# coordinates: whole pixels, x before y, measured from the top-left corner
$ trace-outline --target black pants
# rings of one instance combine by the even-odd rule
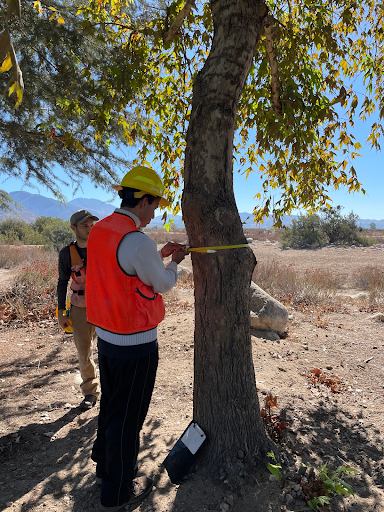
[[[131,494],[132,481],[135,476],[137,467],[137,457],[139,450],[139,434],[145,419],[150,402],[154,385],[158,363],[158,351],[156,342],[156,348],[148,354],[137,357],[131,357],[138,352],[132,351],[132,347],[117,347],[119,356],[113,357],[101,353],[99,344],[99,363],[101,390],[100,408],[97,437],[92,450],[92,458],[97,464],[96,474],[102,478],[101,495],[101,504],[105,506],[115,506],[120,505],[128,501]]]

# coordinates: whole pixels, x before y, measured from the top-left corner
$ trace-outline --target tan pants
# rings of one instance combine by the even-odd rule
[[[96,367],[92,355],[92,342],[95,335],[95,327],[87,322],[86,312],[86,308],[79,307],[71,305],[71,315],[74,340],[78,355],[80,373],[82,378],[82,384],[80,385],[83,395],[99,395],[99,383],[96,374]]]

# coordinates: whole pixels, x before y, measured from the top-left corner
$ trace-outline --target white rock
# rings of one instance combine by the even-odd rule
[[[347,295],[347,297],[348,297],[355,300],[364,299],[369,297],[369,293],[367,292],[359,292],[359,293],[352,295]]]
[[[288,312],[285,306],[268,294],[253,282],[251,282],[250,291],[250,316],[251,328],[256,329],[272,331],[279,333],[283,333],[286,329],[288,318]]]
[[[379,322],[384,322],[384,314],[379,312],[369,317],[368,316],[368,320],[373,320]]]

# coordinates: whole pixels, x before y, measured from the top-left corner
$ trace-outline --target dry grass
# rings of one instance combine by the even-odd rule
[[[355,288],[370,292],[369,296],[360,300],[366,306],[374,305],[379,309],[384,309],[384,267],[369,266],[365,266],[352,274],[351,279],[352,284]]]
[[[53,316],[56,306],[56,289],[58,276],[57,265],[57,255],[55,260],[50,259],[42,260],[33,260],[29,263],[19,268],[16,274],[13,285],[0,297],[0,319],[4,322],[9,322],[13,320],[22,321],[38,321],[44,319],[48,319]]]
[[[344,280],[344,276],[336,275],[328,270],[315,269],[304,272],[296,270],[293,265],[283,265],[279,262],[273,260],[269,262],[262,262],[257,265],[253,275],[253,281],[268,293],[278,300],[285,302],[292,302],[298,304],[315,304],[334,303],[336,295]]]
[[[368,230],[364,233],[366,233],[367,237],[372,238],[374,241],[374,243],[380,243],[380,244],[384,243],[384,230]]]
[[[53,257],[57,257],[57,253],[45,249],[39,246],[30,246],[16,245],[18,246],[2,244],[0,247],[0,268],[4,268],[8,269],[33,260],[49,259]]]
[[[264,229],[246,229],[245,228],[244,233],[247,238],[251,238],[254,240],[263,241],[267,241],[267,240],[275,242],[279,240],[281,233],[285,230],[280,230],[280,229],[273,231],[274,230]]]
[[[158,229],[150,229],[146,231],[147,235],[158,244],[164,244],[169,241],[181,243],[187,243],[188,237],[185,230],[170,231],[168,232],[164,229],[160,228]],[[267,241],[267,240],[275,242],[279,240],[280,235],[283,230],[278,230],[274,231],[267,229],[245,229],[244,234],[247,238],[251,238],[254,240],[263,241]]]
[[[158,244],[164,244],[170,241],[183,244],[187,244],[188,237],[185,230],[171,231],[168,232],[164,229],[161,228],[157,229],[150,229],[145,232],[148,236]]]

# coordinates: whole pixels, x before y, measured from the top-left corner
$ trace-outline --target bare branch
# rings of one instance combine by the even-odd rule
[[[265,31],[266,41],[266,50],[269,58],[271,70],[272,103],[274,111],[276,115],[281,116],[282,114],[282,107],[280,99],[280,85],[278,69],[278,65],[274,48],[273,43],[275,36],[275,22],[274,18],[270,14],[263,21]]]
[[[163,40],[165,44],[169,43],[175,36],[181,25],[184,19],[188,16],[195,1],[196,0],[187,0],[187,2],[179,13],[174,20],[171,26],[167,32],[164,36]]]

